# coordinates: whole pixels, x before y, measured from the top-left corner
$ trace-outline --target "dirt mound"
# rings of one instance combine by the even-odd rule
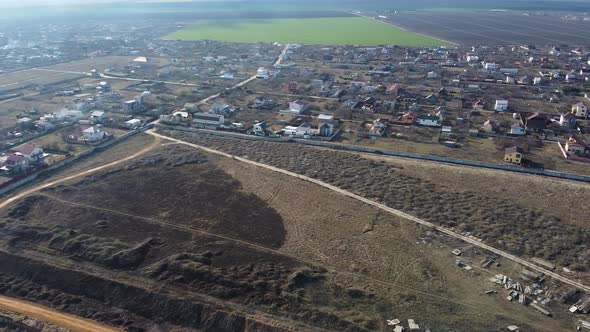
[[[57,306],[62,310],[108,323],[114,326],[122,326],[131,331],[146,331],[153,327],[152,321],[158,321],[164,330],[174,330],[173,326],[182,326],[199,331],[258,331],[252,327],[256,325],[267,331],[282,332],[288,330],[278,326],[265,324],[246,317],[236,312],[231,313],[204,303],[171,297],[113,281],[99,278],[79,272],[61,269],[31,260],[25,261],[20,257],[0,253],[0,265],[9,266],[0,275],[0,293],[17,296],[52,306]],[[33,275],[28,271],[45,271]],[[7,274],[16,276],[10,278]]]
[[[12,223],[0,228],[0,235],[5,236],[8,240],[9,245],[13,247],[26,246],[34,245],[56,251],[64,255],[77,258],[107,266],[114,269],[133,269],[139,266],[144,260],[153,245],[159,242],[151,237],[132,247],[115,239],[97,237],[89,234],[81,233],[80,231],[63,227],[58,225],[51,228],[41,225],[13,224]]]
[[[37,203],[45,199],[41,196],[29,196],[20,201],[6,213],[5,217],[13,219],[22,218],[26,216],[30,211],[32,206]]]
[[[287,281],[287,288],[290,290],[294,290],[298,288],[304,288],[307,284],[316,282],[324,278],[322,274],[313,271],[309,269],[303,269],[294,272],[288,276]]]
[[[148,238],[134,247],[128,249],[124,249],[116,252],[111,256],[107,259],[105,263],[111,267],[119,269],[132,269],[137,267],[143,262],[145,258],[148,254],[152,246],[158,242],[152,238]]]

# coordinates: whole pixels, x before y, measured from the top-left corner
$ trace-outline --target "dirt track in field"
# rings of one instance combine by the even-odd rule
[[[52,309],[28,302],[3,296],[0,296],[0,308],[13,312],[14,312],[55,324],[56,325],[70,329],[74,331],[89,332],[110,332],[121,331],[121,330],[105,326],[92,321],[86,320],[70,315],[62,313]]]

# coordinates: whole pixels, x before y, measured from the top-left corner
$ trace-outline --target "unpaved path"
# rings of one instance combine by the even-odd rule
[[[548,270],[519,257],[496,248],[469,237],[460,234],[443,227],[438,226],[434,224],[403,212],[342,189],[318,180],[279,168],[250,160],[206,147],[167,136],[157,133],[153,130],[148,130],[146,133],[165,139],[183,144],[215,154],[268,169],[280,173],[308,181],[373,206],[397,216],[413,221],[419,224],[438,231],[476,246],[494,253],[524,266],[530,269],[544,274],[571,286],[578,288],[590,293],[590,287],[574,280],[565,277],[557,273]]]
[[[129,160],[133,159],[146,153],[154,148],[160,144],[160,138],[156,137],[154,143],[135,153],[122,159],[90,169],[57,179],[53,181],[38,185],[21,192],[5,200],[0,203],[0,210],[10,204],[31,194],[41,190],[70,180],[84,176],[97,172],[104,169],[112,167],[125,162]]]
[[[60,326],[74,331],[87,332],[117,332],[122,330],[107,326],[91,321],[76,317],[71,315],[58,312],[52,309],[28,302],[3,296],[0,296],[0,308],[9,311],[18,313],[28,317],[34,318]]]

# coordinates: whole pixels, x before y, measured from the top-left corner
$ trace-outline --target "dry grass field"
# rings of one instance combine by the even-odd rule
[[[478,191],[464,190],[458,186],[447,187],[413,176],[404,175],[396,166],[359,157],[353,154],[328,150],[321,150],[294,144],[253,141],[243,141],[206,135],[181,133],[168,131],[169,135],[249,158],[327,182],[418,217],[460,232],[472,234],[485,242],[517,255],[528,257],[540,257],[581,272],[586,271],[589,252],[586,245],[590,240],[590,227],[580,228],[566,221],[558,214],[540,210],[536,204],[524,205],[505,198],[482,194]]]
[[[568,320],[546,318],[527,307],[505,301],[502,295],[481,295],[492,286],[485,280],[494,273],[516,274],[518,268],[506,262],[489,270],[476,269],[470,272],[455,267],[451,249],[461,246],[466,252],[464,259],[478,261],[485,253],[471,253],[469,247],[312,184],[228,159],[205,154],[181,145],[163,142],[162,146],[144,156],[120,166],[49,188],[22,200],[0,212],[0,263],[7,267],[0,276],[0,293],[44,304],[68,312],[134,331],[186,329],[235,331],[248,327],[266,331],[309,330],[367,331],[386,330],[385,318],[415,319],[423,326],[442,331],[473,330],[490,331],[512,323],[532,331],[562,330],[571,327]],[[154,142],[151,137],[142,134],[68,169],[72,172],[121,158]]]

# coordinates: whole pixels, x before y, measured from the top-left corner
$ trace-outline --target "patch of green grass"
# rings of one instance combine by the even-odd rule
[[[284,43],[354,45],[384,45],[423,46],[448,45],[446,42],[399,29],[385,23],[361,17],[340,17],[334,18],[270,19],[250,20],[212,20],[200,21],[193,25],[164,37],[165,39],[200,40],[206,39],[236,42],[280,42]]]

